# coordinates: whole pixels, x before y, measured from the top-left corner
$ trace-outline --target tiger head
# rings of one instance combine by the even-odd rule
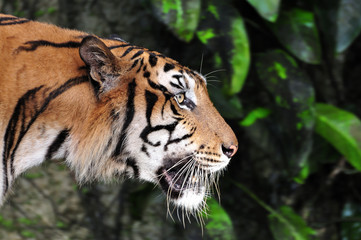
[[[86,64],[90,78],[94,85],[98,100],[98,112],[107,112],[111,118],[109,128],[112,138],[104,141],[101,155],[107,158],[108,165],[119,172],[123,171],[129,176],[158,184],[174,204],[190,211],[196,210],[204,205],[205,199],[211,187],[216,181],[219,174],[228,164],[231,158],[237,150],[238,143],[234,133],[214,107],[207,92],[206,79],[201,75],[158,53],[142,48],[132,46],[120,40],[118,45],[112,45],[95,37],[86,37],[81,43],[80,56]],[[95,114],[95,121],[99,121],[100,115]],[[111,171],[108,166],[106,171]]]

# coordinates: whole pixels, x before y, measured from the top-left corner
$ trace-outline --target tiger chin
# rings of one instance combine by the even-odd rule
[[[17,177],[29,168],[54,159],[64,159],[67,164],[75,173],[80,183],[96,180],[108,181],[121,176],[148,181],[159,185],[165,193],[168,200],[187,211],[195,211],[203,207],[210,190],[237,150],[238,143],[234,133],[217,111],[210,100],[206,87],[207,81],[202,75],[157,52],[132,45],[117,37],[109,38],[102,38],[83,32],[60,28],[53,25],[33,21],[0,13],[0,149],[2,160],[0,167],[0,202],[3,203],[6,196]]]

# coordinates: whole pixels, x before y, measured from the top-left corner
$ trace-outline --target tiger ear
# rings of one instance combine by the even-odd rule
[[[81,59],[85,62],[89,70],[90,77],[96,82],[94,82],[95,89],[101,93],[106,92],[110,90],[118,84],[120,74],[120,70],[117,58],[113,55],[109,49],[101,40],[96,37],[92,36],[88,36],[83,39],[80,46],[79,51]]]

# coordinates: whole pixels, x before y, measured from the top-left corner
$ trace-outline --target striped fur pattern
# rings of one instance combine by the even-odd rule
[[[219,174],[227,165],[237,149],[237,138],[213,106],[209,98],[206,87],[206,79],[198,73],[159,53],[132,45],[116,37],[106,39],[82,32],[60,28],[53,25],[33,21],[8,15],[0,14],[0,149],[2,160],[0,167],[0,202],[3,202],[15,179],[27,169],[53,159],[63,159],[75,173],[80,183],[96,180],[108,181],[123,176],[152,182],[159,185],[165,192],[169,201],[189,211],[194,211],[202,207],[211,187],[217,180]]]

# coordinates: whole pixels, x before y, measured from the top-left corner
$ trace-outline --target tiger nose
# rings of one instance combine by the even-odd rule
[[[230,147],[224,147],[226,146],[222,145],[222,150],[225,155],[229,158],[231,158],[237,151],[237,146],[233,145],[228,146]]]

